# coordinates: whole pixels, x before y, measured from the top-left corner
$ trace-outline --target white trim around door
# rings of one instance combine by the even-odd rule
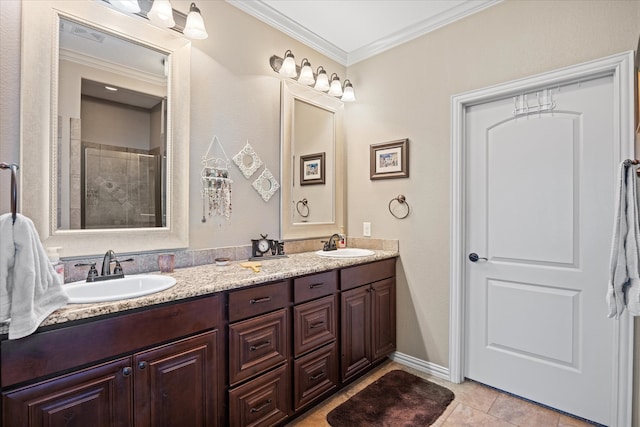
[[[581,64],[453,96],[451,106],[451,226],[450,279],[450,327],[449,350],[449,380],[455,383],[464,382],[465,338],[465,288],[464,284],[466,259],[465,244],[466,233],[465,228],[466,165],[465,152],[465,116],[467,107],[554,85],[560,85],[605,75],[613,75],[615,116],[618,123],[615,159],[621,160],[634,157],[634,67],[633,52],[630,51]],[[630,426],[632,421],[633,353],[633,318],[626,313],[616,321],[616,332],[618,356],[611,374],[614,380],[611,392],[611,427]],[[603,282],[603,305],[606,286]]]

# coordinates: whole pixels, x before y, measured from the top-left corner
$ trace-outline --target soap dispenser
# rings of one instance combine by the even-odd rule
[[[344,226],[341,226],[340,229],[338,244],[338,248],[346,248],[347,246],[347,238],[345,233],[344,232]]]

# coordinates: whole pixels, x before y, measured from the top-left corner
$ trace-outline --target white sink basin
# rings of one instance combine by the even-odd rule
[[[176,284],[176,279],[168,276],[158,275],[141,274],[126,276],[124,278],[95,282],[89,282],[83,281],[75,282],[62,286],[69,297],[69,303],[86,303],[112,301],[138,297],[162,291],[168,289]]]
[[[367,249],[351,248],[344,248],[331,251],[322,251],[322,250],[315,252],[318,255],[323,257],[340,258],[360,257],[364,257],[374,255],[373,251]]]

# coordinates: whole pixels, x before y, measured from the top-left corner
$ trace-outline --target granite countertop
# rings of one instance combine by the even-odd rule
[[[399,252],[391,251],[375,250],[372,256],[356,258],[331,258],[321,257],[311,252],[290,255],[286,258],[265,259],[260,261],[262,265],[259,273],[255,273],[252,269],[239,266],[242,261],[232,261],[228,266],[218,266],[210,264],[176,270],[171,273],[163,273],[178,280],[176,285],[167,290],[153,294],[131,299],[87,304],[69,304],[55,311],[40,324],[41,327],[59,324],[153,305],[240,288],[284,279],[366,263],[374,261],[397,257]],[[0,335],[8,334],[8,325],[4,324],[0,326]]]

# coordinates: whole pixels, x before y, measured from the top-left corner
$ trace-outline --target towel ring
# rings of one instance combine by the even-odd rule
[[[300,216],[305,218],[309,216],[310,211],[307,199],[305,198],[300,201],[298,201],[296,205],[296,209],[298,213]],[[301,210],[301,204],[302,206],[302,210],[306,210],[304,214]]]
[[[638,165],[640,164],[640,160],[634,159],[636,160],[628,159],[623,162],[623,163],[625,167],[629,167],[632,165]],[[637,170],[636,168],[636,173],[640,178],[640,168],[639,168]]]
[[[16,163],[8,164],[0,161],[0,169],[11,169],[11,204],[12,222],[15,223],[17,212],[17,186],[16,173],[19,167]]]
[[[403,219],[407,217],[409,214],[411,209],[409,204],[406,200],[406,197],[403,195],[398,195],[398,196],[392,199],[389,203],[388,207],[391,214],[395,217],[399,219]],[[406,212],[405,214],[400,216],[395,214],[393,210],[392,209],[392,205],[394,201],[397,201],[399,205],[406,205]]]

